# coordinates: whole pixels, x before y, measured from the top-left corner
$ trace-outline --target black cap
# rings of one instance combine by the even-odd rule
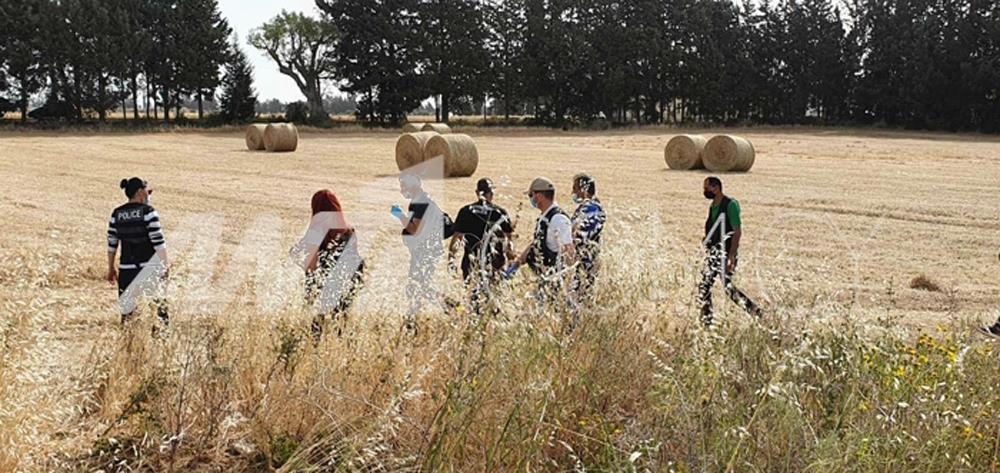
[[[124,179],[120,182],[120,186],[124,191],[127,197],[131,199],[140,190],[147,187],[147,185],[145,181],[137,177],[133,177],[129,179]]]
[[[478,194],[484,194],[493,192],[495,188],[493,183],[491,179],[487,178],[483,178],[478,181],[477,184],[476,190]]]

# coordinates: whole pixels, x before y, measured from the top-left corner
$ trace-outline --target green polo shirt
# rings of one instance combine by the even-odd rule
[[[735,199],[731,199],[728,210],[726,211],[727,219],[727,231],[735,230],[741,227],[741,211],[739,203]],[[710,209],[710,220],[714,223],[718,217],[720,206],[714,205]]]

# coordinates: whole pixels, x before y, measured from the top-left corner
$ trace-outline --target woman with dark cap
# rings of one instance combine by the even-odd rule
[[[169,270],[166,246],[158,213],[149,204],[153,190],[148,188],[147,183],[138,177],[123,179],[120,184],[128,199],[127,203],[115,209],[110,217],[108,233],[108,269],[107,280],[112,283],[117,282],[122,321],[123,325],[132,317],[137,305],[137,300],[140,295],[151,292],[160,292]],[[154,299],[159,318],[165,326],[169,321],[167,305],[159,296]],[[115,257],[119,246],[121,246],[121,254],[118,268],[115,267]]]
[[[337,317],[347,312],[363,283],[364,262],[358,251],[355,229],[347,224],[339,199],[330,190],[321,190],[314,194],[311,201],[312,219],[308,231],[298,247],[305,251],[304,265],[306,274],[306,297],[309,304],[318,304],[317,311],[312,324],[312,334],[317,343],[322,336],[324,323],[327,316],[339,322],[337,328],[337,336],[342,336],[344,317]]]

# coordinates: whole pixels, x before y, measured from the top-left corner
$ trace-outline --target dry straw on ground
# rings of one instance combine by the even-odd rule
[[[452,133],[451,127],[447,124],[443,123],[428,123],[423,125],[422,131],[434,131],[440,134],[448,134]]]
[[[665,159],[666,163],[670,169],[679,170],[690,170],[703,169],[704,165],[702,155],[708,139],[700,135],[679,135],[672,138],[668,143],[665,149]]]
[[[422,123],[407,123],[403,125],[402,130],[403,133],[414,133],[419,132],[423,130],[424,124]]]
[[[267,126],[266,124],[252,124],[247,127],[245,140],[248,150],[253,151],[265,150],[264,139],[264,133]]]
[[[750,141],[744,138],[730,135],[720,135],[712,138],[706,143],[703,154],[704,167],[713,172],[745,172],[750,170],[755,162],[755,150]]]
[[[295,125],[290,123],[278,123],[276,124],[269,124],[266,128],[264,134],[264,142],[266,150],[272,152],[292,152],[297,150],[299,137],[297,129]]]
[[[912,279],[909,286],[912,289],[921,290],[931,292],[941,292],[941,287],[934,281],[924,274],[920,274]]]
[[[569,203],[569,178],[582,167],[595,176],[608,214],[595,305],[584,310],[577,331],[566,333],[564,313],[536,306],[534,276],[524,270],[503,287],[498,310],[476,318],[466,301],[466,289],[440,259],[437,288],[462,306],[447,310],[428,305],[416,338],[401,335],[407,252],[385,210],[401,200],[391,155],[396,132],[315,133],[296,159],[246,159],[242,129],[226,133],[71,135],[5,133],[0,153],[0,181],[7,182],[0,205],[0,456],[0,471],[798,471],[905,472],[998,470],[1000,383],[995,343],[972,333],[971,324],[995,321],[1000,282],[984,275],[996,269],[1000,213],[983,211],[983,202],[1000,202],[1000,141],[983,136],[799,129],[746,131],[764,156],[752,174],[723,175],[726,191],[744,205],[744,233],[736,283],[770,310],[762,324],[752,321],[716,289],[720,326],[711,332],[699,328],[695,286],[700,273],[705,202],[702,173],[667,173],[663,165],[664,129],[569,134],[534,130],[475,135],[485,154],[475,175],[496,179],[496,199],[517,222],[518,246],[526,244],[538,212],[524,204],[523,188],[538,174],[556,178],[559,201]],[[164,336],[150,337],[151,310],[144,307],[137,328],[122,331],[114,308],[115,288],[104,280],[101,241],[111,209],[125,201],[115,179],[135,174],[151,181],[171,253],[172,329]],[[302,269],[288,264],[287,252],[309,220],[311,195],[324,187],[337,192],[358,232],[366,265],[366,287],[350,312],[342,338],[332,334],[314,346],[308,338],[312,312],[302,307]],[[451,214],[474,197],[475,178],[446,180],[433,196]],[[937,293],[901,289],[929,267],[940,284],[961,280],[960,291]],[[288,299],[288,310],[267,311],[251,301],[287,277],[296,289],[273,293]],[[232,287],[237,299],[203,314],[197,308],[227,294]],[[285,231],[270,244],[264,230],[271,225]]]
[[[425,157],[425,149],[428,142],[432,137],[439,136],[436,132],[425,132],[407,133],[400,136],[397,141],[395,147],[395,156],[398,169],[402,171],[417,165],[424,161]]]
[[[444,177],[467,177],[474,174],[479,164],[479,153],[475,142],[470,136],[462,134],[433,135],[428,141],[425,148],[425,160],[439,158],[443,158]]]

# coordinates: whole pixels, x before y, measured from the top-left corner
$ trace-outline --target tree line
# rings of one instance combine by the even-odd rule
[[[221,112],[237,119],[253,116],[253,104],[239,103],[255,100],[252,88],[252,70],[241,51],[230,43],[231,28],[221,14],[215,0],[16,0],[0,2],[0,92],[2,111],[20,111],[23,120],[28,117],[30,99],[38,93],[45,97],[45,105],[31,113],[40,118],[64,118],[82,120],[91,111],[103,122],[110,110],[131,106],[133,119],[160,115],[167,122],[187,100],[196,100],[199,118],[204,115],[204,102],[213,100],[224,77],[231,86],[222,92]]]
[[[1000,132],[1000,1],[979,0],[316,0],[319,16],[284,12],[250,33],[249,43],[269,56],[280,72],[292,78],[306,99],[307,112],[317,123],[327,121],[326,90],[335,87],[349,96],[358,120],[374,125],[396,126],[431,96],[440,119],[447,122],[455,112],[523,116],[545,125],[594,122],[640,123],[882,124],[886,126]],[[106,111],[130,100],[135,118],[142,108],[162,111],[164,120],[185,100],[210,98],[221,83],[236,93],[220,93],[231,100],[255,100],[247,60],[228,39],[232,31],[213,0],[21,0],[0,2],[0,97],[25,113],[29,96],[42,93],[55,111],[80,118],[89,109],[104,118]],[[222,104],[224,112],[245,118],[253,107]]]
[[[396,123],[427,96],[437,97],[443,121],[456,105],[489,98],[498,114],[532,115],[539,121],[556,124],[570,120],[651,123],[677,122],[756,123],[863,123],[922,128],[997,131],[1000,126],[1000,2],[989,0],[672,0],[317,0],[317,5],[336,32],[336,67],[331,75],[342,82],[341,88],[358,96],[358,117],[371,122]]]

